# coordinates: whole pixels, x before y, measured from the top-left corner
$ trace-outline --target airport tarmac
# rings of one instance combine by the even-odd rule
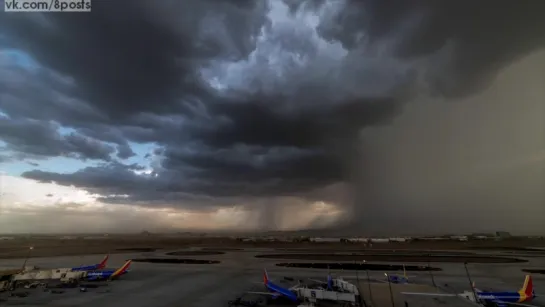
[[[198,264],[157,264],[133,262],[130,273],[104,287],[100,287],[81,294],[78,288],[65,290],[63,294],[54,294],[38,289],[21,289],[17,291],[29,291],[30,295],[24,298],[7,297],[7,293],[1,293],[0,298],[8,300],[0,302],[1,306],[98,306],[103,307],[116,306],[147,307],[152,306],[165,307],[170,306],[201,307],[227,306],[227,302],[249,291],[266,291],[262,285],[262,268],[267,268],[270,278],[279,282],[286,276],[304,280],[308,278],[325,280],[327,271],[323,270],[276,267],[275,263],[283,262],[282,260],[254,258],[260,251],[230,251],[222,255],[194,256],[184,258],[220,260],[219,264],[202,265]],[[432,266],[443,268],[438,272],[407,272],[411,281],[422,285],[392,285],[395,306],[402,306],[407,302],[409,306],[473,306],[460,298],[409,297],[398,292],[411,291],[423,292],[438,291],[433,287],[433,283],[452,293],[458,293],[469,289],[469,282],[462,264],[450,263],[432,263]],[[545,268],[545,258],[532,257],[527,263],[493,264],[472,264],[468,265],[473,280],[478,288],[496,290],[518,290],[522,285],[525,273],[521,272],[522,268]],[[373,301],[369,294],[366,271],[331,271],[332,275],[353,278],[357,275],[363,297],[373,306],[392,306],[389,291],[388,283],[371,283]],[[26,265],[34,265],[44,268],[67,267],[96,263],[102,259],[101,255],[43,258],[30,259]],[[112,268],[121,266],[126,259],[148,257],[183,258],[179,256],[165,256],[165,251],[111,255],[108,267]],[[545,275],[533,275],[536,294],[545,293]],[[24,260],[20,259],[0,260],[1,269],[18,268]],[[384,272],[368,271],[370,279],[384,279]],[[545,298],[535,300],[529,304],[545,307]]]

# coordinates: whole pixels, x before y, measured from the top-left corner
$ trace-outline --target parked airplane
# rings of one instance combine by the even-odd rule
[[[128,260],[123,266],[116,270],[103,270],[89,271],[86,276],[85,279],[89,281],[110,280],[116,279],[117,278],[122,275],[126,274],[130,265],[132,262],[132,260]]]
[[[75,267],[70,270],[74,271],[90,271],[103,269],[107,266],[106,265],[109,258],[109,255],[106,255],[100,263],[92,265],[87,266],[83,266]]]
[[[486,292],[473,287],[475,291],[465,291],[459,294],[433,293],[402,292],[403,294],[412,295],[446,296],[459,296],[474,302],[476,302],[484,306],[490,303],[494,304],[499,307],[503,307],[510,305],[533,306],[520,303],[532,301],[537,296],[534,291],[532,279],[530,275],[526,275],[526,277],[523,286],[519,291],[499,292]]]
[[[268,275],[266,270],[264,270],[263,278],[263,282],[265,286],[270,292],[247,292],[253,294],[270,295],[274,298],[284,297],[294,302],[299,302],[299,299],[297,295],[294,290],[300,285],[294,286],[290,288],[285,288],[281,286],[275,284],[269,280]]]
[[[415,277],[413,276],[407,276],[406,272],[405,265],[403,265],[403,275],[391,274],[385,274],[386,278],[387,276],[387,281],[384,282],[388,282],[399,284],[405,284],[409,283],[409,277]]]

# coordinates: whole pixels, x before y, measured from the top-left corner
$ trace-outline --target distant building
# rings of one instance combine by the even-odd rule
[[[293,242],[310,242],[310,238],[301,236],[302,237],[299,237],[293,238]]]
[[[320,243],[326,243],[341,242],[341,239],[339,238],[324,238],[318,237],[316,238],[311,238],[311,242]]]
[[[468,241],[468,237],[467,236],[463,236],[453,235],[454,236],[450,236],[451,241],[452,240],[461,241]]]
[[[406,238],[398,237],[393,237],[388,239],[390,240],[388,241],[393,242],[406,242],[407,240]]]
[[[437,241],[446,240],[449,238],[437,237],[419,237],[418,240],[431,241]]]
[[[486,239],[493,238],[495,237],[495,233],[474,233],[470,236],[476,239]]]
[[[361,238],[357,237],[356,238],[352,238],[346,239],[350,242],[357,243],[366,243],[370,240],[367,238]]]
[[[59,238],[62,240],[72,240],[77,239],[77,236],[63,236]]]
[[[372,243],[388,243],[390,240],[387,238],[371,238],[370,241]]]
[[[496,233],[496,237],[503,238],[508,238],[512,237],[510,233],[505,231],[497,231]]]
[[[293,238],[287,237],[278,237],[274,239],[276,240],[274,241],[281,242],[293,242]]]

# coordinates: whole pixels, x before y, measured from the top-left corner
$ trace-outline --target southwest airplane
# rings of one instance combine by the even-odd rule
[[[523,286],[519,291],[501,292],[488,292],[482,291],[474,287],[475,294],[471,291],[466,291],[460,294],[425,293],[407,292],[402,292],[403,294],[414,295],[446,296],[460,296],[474,302],[484,305],[484,303],[491,303],[495,304],[499,307],[503,307],[510,305],[533,306],[520,303],[532,301],[537,296],[534,291],[532,279],[530,275],[526,275],[526,277]],[[474,299],[476,295],[478,299]]]
[[[268,275],[266,270],[264,270],[263,278],[263,282],[265,286],[270,292],[249,292],[247,293],[266,295],[271,295],[275,299],[280,297],[284,297],[294,302],[299,302],[299,299],[297,295],[294,291],[298,286],[298,285],[292,287],[288,289],[273,283],[269,280]]]
[[[86,276],[85,279],[89,281],[110,280],[116,279],[117,278],[122,275],[126,274],[130,265],[132,262],[132,260],[128,260],[123,266],[116,270],[103,270],[89,271]]]
[[[83,266],[75,267],[70,270],[74,271],[90,271],[104,269],[106,266],[109,256],[110,255],[106,255],[100,263],[92,265],[87,266]]]
[[[413,276],[407,276],[406,272],[405,265],[403,265],[403,275],[391,274],[393,275],[387,274],[385,274],[389,282],[399,284],[405,284],[409,283],[409,277],[415,277]]]

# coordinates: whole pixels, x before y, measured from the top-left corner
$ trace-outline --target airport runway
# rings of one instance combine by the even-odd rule
[[[123,306],[140,307],[159,306],[204,307],[227,306],[227,301],[231,300],[247,291],[265,291],[261,284],[263,267],[267,268],[271,279],[280,281],[286,276],[302,279],[311,278],[325,280],[327,270],[301,269],[274,267],[275,263],[285,261],[253,257],[261,251],[232,251],[222,255],[200,256],[193,256],[185,258],[219,260],[223,263],[208,265],[182,264],[155,264],[134,262],[131,267],[131,272],[112,282],[106,287],[90,289],[85,293],[80,293],[78,288],[65,290],[63,294],[54,294],[38,289],[22,289],[18,291],[29,291],[30,295],[25,298],[8,298],[6,293],[0,294],[0,298],[9,299],[0,303],[3,306],[67,306],[98,307]],[[403,306],[406,300],[410,306],[472,306],[460,298],[436,299],[428,297],[406,297],[398,292],[403,291],[417,291],[422,292],[437,291],[432,286],[433,282],[443,289],[455,293],[469,289],[469,282],[462,264],[432,263],[432,266],[443,268],[442,272],[433,272],[433,277],[427,272],[408,272],[408,276],[415,276],[410,280],[422,285],[393,285],[394,299],[395,306]],[[522,268],[545,267],[545,258],[532,257],[529,263],[491,264],[470,264],[469,269],[474,282],[478,288],[496,290],[518,290],[522,285],[525,273],[521,272]],[[87,256],[44,258],[29,259],[28,265],[34,265],[45,268],[66,267],[96,263],[103,257],[99,255]],[[387,283],[372,283],[373,306],[392,306]],[[108,267],[120,267],[126,259],[145,257],[177,257],[164,255],[165,251],[160,252],[111,255]],[[366,271],[360,271],[357,275],[359,279],[359,285],[365,299],[371,302],[366,279]],[[536,293],[545,293],[545,275],[533,275]],[[23,260],[14,259],[0,261],[3,268],[18,268]],[[342,276],[355,277],[356,271],[332,271],[333,276]],[[384,272],[368,271],[371,278],[384,279]],[[545,298],[532,301],[532,305],[545,307]]]

